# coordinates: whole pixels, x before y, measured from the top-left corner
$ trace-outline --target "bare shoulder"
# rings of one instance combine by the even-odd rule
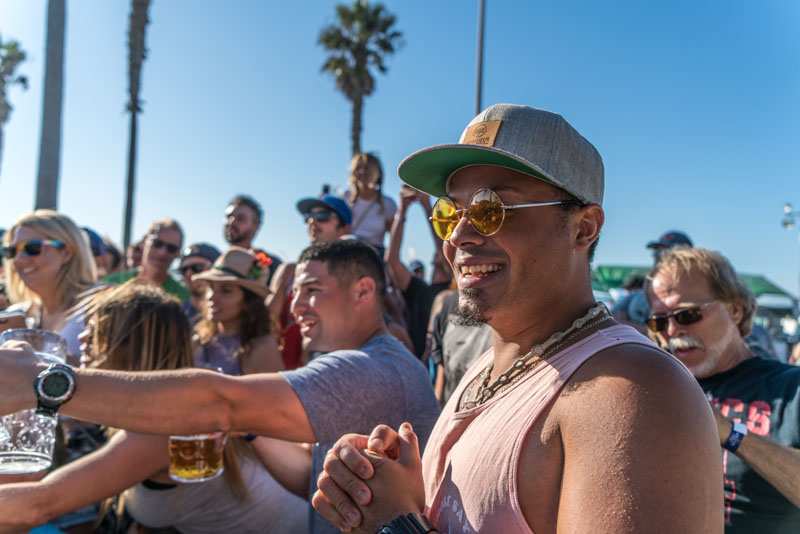
[[[660,350],[641,344],[624,344],[604,350],[590,358],[568,381],[569,386],[554,404],[551,414],[563,447],[564,462],[558,523],[566,532],[656,532],[651,526],[659,524],[659,532],[707,533],[721,531],[722,474],[717,433],[710,406],[697,382],[680,362]],[[587,518],[604,517],[600,524],[592,524]],[[603,516],[608,509],[617,510],[616,515]]]
[[[647,345],[630,343],[616,346],[602,351],[591,358],[569,379],[562,394],[554,406],[555,421],[562,430],[581,428],[602,418],[611,421],[617,421],[628,430],[632,428],[630,423],[635,420],[653,421],[652,425],[639,426],[635,431],[644,433],[664,431],[662,425],[689,430],[696,429],[711,420],[710,408],[696,380],[680,362],[670,355]]]

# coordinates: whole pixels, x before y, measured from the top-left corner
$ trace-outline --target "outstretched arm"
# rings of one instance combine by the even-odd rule
[[[14,532],[35,527],[63,514],[115,495],[160,471],[168,465],[167,448],[167,437],[128,433],[123,431],[114,435],[107,445],[92,453],[51,473],[39,482],[31,482],[0,485],[0,532]]]
[[[76,369],[77,385],[73,398],[62,407],[61,411],[78,419],[144,433],[183,435],[220,431],[240,431],[295,441],[314,442],[316,438],[300,401],[294,391],[280,374],[272,373],[234,377],[200,369],[154,372],[126,372]],[[11,348],[0,352],[0,415],[35,407],[35,396],[31,385],[35,377],[47,365],[38,363],[29,348]]]

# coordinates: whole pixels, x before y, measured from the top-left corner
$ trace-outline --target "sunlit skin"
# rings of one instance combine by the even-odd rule
[[[252,242],[259,228],[259,224],[256,212],[244,204],[228,205],[225,211],[224,228],[224,237],[229,244],[239,246],[248,249],[252,247]]]
[[[689,369],[697,378],[705,378],[728,370],[751,355],[737,327],[743,313],[739,307],[716,301],[711,289],[703,276],[682,276],[678,279],[669,271],[660,271],[653,279],[648,292],[652,314],[661,314],[708,303],[701,311],[704,319],[689,325],[680,325],[673,317],[669,319],[667,331],[657,334],[658,343],[667,349],[670,339],[690,336],[700,342],[700,347],[672,351]]]
[[[331,218],[326,221],[318,221],[311,217],[306,218],[306,226],[308,235],[312,244],[320,244],[334,241],[340,238],[345,232],[345,227],[341,226],[340,221],[336,213],[321,207],[316,207],[311,210],[312,213],[326,212],[331,213]]]
[[[36,256],[29,256],[22,250],[13,260],[15,268],[25,285],[40,298],[45,310],[56,310],[59,306],[57,295],[58,274],[65,263],[69,261],[71,254],[66,248],[58,249],[48,246],[43,246],[40,254]],[[45,240],[50,238],[32,229],[22,226],[16,230],[10,245],[14,246],[22,242],[36,239]]]
[[[459,296],[459,306],[488,321],[506,342],[496,346],[494,374],[499,375],[528,347],[545,339],[550,333],[567,328],[573,319],[582,315],[593,303],[588,264],[585,254],[603,222],[602,209],[598,206],[588,206],[570,215],[566,225],[563,212],[558,205],[507,211],[505,223],[496,234],[486,237],[477,232],[466,218],[462,218],[448,241],[443,243],[444,255],[455,273]],[[549,184],[505,168],[483,165],[467,167],[455,173],[449,183],[449,196],[460,209],[468,204],[477,189],[486,188],[494,190],[506,205],[564,199],[564,193]],[[496,272],[476,275],[463,272],[474,265],[486,265]],[[577,255],[576,246],[585,253]]]
[[[160,229],[156,235],[150,235],[144,240],[141,269],[141,276],[143,279],[159,285],[165,281],[168,275],[168,271],[171,265],[178,255],[182,244],[182,236],[178,231],[170,228]],[[152,245],[156,239],[173,245],[177,248],[175,253],[170,252],[164,247],[158,248]]]
[[[293,297],[290,310],[300,326],[304,349],[310,351],[327,352],[361,346],[365,340],[384,328],[379,309],[374,282],[371,278],[366,277],[346,285],[342,284],[332,275],[324,263],[314,260],[306,262],[297,263],[293,288]]]
[[[233,334],[238,333],[242,311],[244,304],[244,291],[241,286],[234,282],[208,281],[208,285],[206,291],[206,301],[205,308],[206,316],[211,320],[217,323],[220,331],[229,334]]]

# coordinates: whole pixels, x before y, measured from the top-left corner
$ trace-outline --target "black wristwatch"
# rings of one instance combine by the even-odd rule
[[[438,533],[439,531],[432,527],[424,515],[417,513],[410,513],[408,514],[399,516],[383,526],[377,532],[377,534],[421,534]]]
[[[60,406],[68,401],[73,396],[76,386],[76,376],[74,370],[65,364],[55,363],[50,365],[36,377],[33,384],[37,402],[36,414],[41,415],[45,415],[55,417]]]

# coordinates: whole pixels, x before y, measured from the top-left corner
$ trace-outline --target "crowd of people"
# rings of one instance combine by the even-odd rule
[[[603,227],[604,168],[600,153],[561,116],[525,106],[499,104],[487,108],[467,125],[458,143],[421,149],[404,160],[397,171],[404,184],[396,200],[383,193],[384,170],[375,154],[358,154],[351,160],[346,192],[301,198],[295,203],[310,242],[295,261],[285,261],[255,245],[265,215],[256,198],[238,194],[224,208],[225,251],[203,241],[186,245],[182,225],[170,218],[153,221],[142,238],[122,252],[109,239],[58,211],[40,210],[22,215],[2,236],[0,330],[28,327],[57,332],[67,343],[67,366],[41,362],[24,343],[0,347],[0,415],[47,403],[60,413],[54,467],[44,474],[0,477],[0,533],[46,526],[53,532],[410,532],[800,533],[800,368],[773,357],[768,338],[753,329],[756,301],[723,254],[695,246],[687,235],[673,230],[647,246],[654,251],[654,268],[611,308],[595,300],[590,267]],[[179,482],[169,476],[168,436],[225,433],[224,476],[197,483]],[[401,261],[407,215],[416,203],[429,219],[435,254],[430,264]],[[31,388],[59,373],[64,391],[50,399],[47,388]]]

